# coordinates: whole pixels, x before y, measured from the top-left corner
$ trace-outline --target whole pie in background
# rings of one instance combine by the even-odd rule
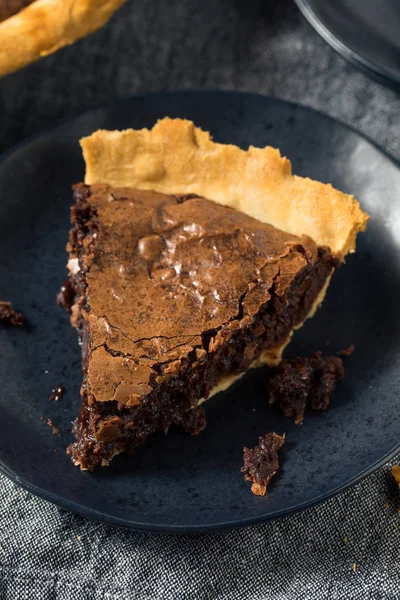
[[[112,15],[126,0],[0,0],[0,76],[17,70],[95,31],[104,25]]]

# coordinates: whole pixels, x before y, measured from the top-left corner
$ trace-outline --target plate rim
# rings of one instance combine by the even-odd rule
[[[156,524],[127,521],[67,499],[55,493],[37,486],[26,477],[22,477],[4,464],[0,451],[0,472],[19,487],[57,506],[94,521],[130,530],[169,534],[197,534],[215,531],[230,530],[273,521],[299,513],[316,506],[334,497],[352,487],[390,461],[399,452],[400,442],[379,459],[345,483],[334,488],[328,492],[299,504],[291,509],[282,509],[266,515],[261,515],[238,520],[231,520],[220,523],[214,523],[195,525],[180,525]],[[144,99],[150,96],[211,95],[219,94],[261,98],[265,101],[280,104],[285,104],[297,109],[308,112],[317,113],[320,117],[347,129],[361,138],[392,163],[396,168],[400,168],[399,162],[384,149],[362,132],[334,117],[309,106],[273,96],[242,90],[221,90],[213,88],[195,89],[160,90],[147,93],[138,93],[119,98],[81,110],[74,115],[62,119],[56,120],[53,124],[31,136],[27,137],[0,154],[0,165],[17,151],[31,143],[39,140],[70,123],[75,121],[89,113],[104,109],[134,100]]]
[[[0,473],[17,486],[52,504],[57,507],[68,510],[93,522],[102,523],[130,531],[141,531],[150,533],[195,535],[205,533],[232,530],[252,526],[264,524],[293,516],[322,504],[344,492],[360,482],[393,459],[400,449],[400,443],[386,455],[358,474],[346,483],[333,489],[329,492],[316,497],[311,501],[306,501],[291,509],[285,509],[269,514],[250,518],[203,525],[185,525],[179,526],[173,525],[141,523],[124,520],[77,503],[39,487],[18,475],[4,465],[0,457]]]
[[[343,58],[351,64],[373,79],[384,85],[394,88],[398,90],[400,83],[400,72],[398,75],[394,72],[366,58],[351,48],[337,37],[321,19],[317,15],[315,11],[310,5],[310,0],[294,0],[298,8],[304,17],[325,42],[326,42]]]

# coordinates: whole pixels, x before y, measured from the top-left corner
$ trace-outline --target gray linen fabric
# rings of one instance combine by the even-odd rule
[[[396,509],[398,498],[388,465],[346,492],[320,506],[281,521],[235,531],[191,536],[157,535],[125,531],[90,522],[32,496],[0,476],[0,600],[132,599],[208,600],[253,599],[301,600],[306,599],[387,600],[400,598],[400,519]],[[334,53],[303,20],[291,0],[169,0],[131,0],[101,32],[0,81],[0,150],[5,150],[27,136],[53,124],[58,118],[72,116],[85,107],[135,92],[182,88],[217,88],[251,90],[288,99],[319,109],[359,129],[400,159],[400,95],[366,78]]]

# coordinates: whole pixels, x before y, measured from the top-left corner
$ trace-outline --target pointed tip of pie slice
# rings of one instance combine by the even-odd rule
[[[257,148],[251,146],[245,151],[234,145],[215,143],[208,132],[203,131],[188,120],[164,118],[158,121],[152,129],[116,131],[99,130],[80,140],[86,165],[85,183],[107,183],[113,186],[152,190],[168,194],[175,193],[195,193],[224,205],[230,206],[277,228],[298,236],[305,234],[311,237],[320,245],[329,246],[332,252],[342,262],[346,254],[354,252],[357,234],[365,230],[369,217],[361,208],[353,196],[340,192],[330,185],[293,175],[290,161],[273,147]]]

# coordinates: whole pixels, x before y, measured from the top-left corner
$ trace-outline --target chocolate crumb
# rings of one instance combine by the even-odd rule
[[[50,400],[58,401],[62,399],[65,390],[64,387],[65,386],[59,385],[52,390],[52,393],[50,397]]]
[[[16,312],[12,307],[12,303],[4,301],[0,301],[0,324],[8,325],[12,326],[16,326],[18,327],[23,325],[25,321],[24,316],[20,313]]]
[[[54,435],[58,435],[62,432],[61,431],[58,427],[57,428],[54,424],[51,419],[48,419],[47,421],[47,425],[50,427],[52,427],[52,434]]]
[[[43,417],[42,415],[40,418],[41,421],[44,421],[45,419],[44,415]]]
[[[285,416],[294,417],[296,425],[303,420],[306,407],[310,407],[315,410],[327,410],[331,397],[335,389],[336,381],[344,377],[343,361],[338,357],[330,356],[323,357],[321,352],[317,352],[310,358],[304,358],[300,357],[282,360],[275,373],[269,381],[269,388],[272,400],[277,401],[282,411]]]
[[[346,358],[350,356],[354,351],[355,348],[353,344],[351,344],[347,349],[343,349],[338,352],[338,356]]]
[[[241,470],[245,475],[245,480],[252,482],[251,491],[256,495],[265,495],[266,490],[272,478],[279,469],[278,452],[285,442],[285,435],[281,436],[276,433],[269,433],[264,436],[260,436],[258,445],[251,449],[245,447],[243,451],[244,453],[244,465]]]

